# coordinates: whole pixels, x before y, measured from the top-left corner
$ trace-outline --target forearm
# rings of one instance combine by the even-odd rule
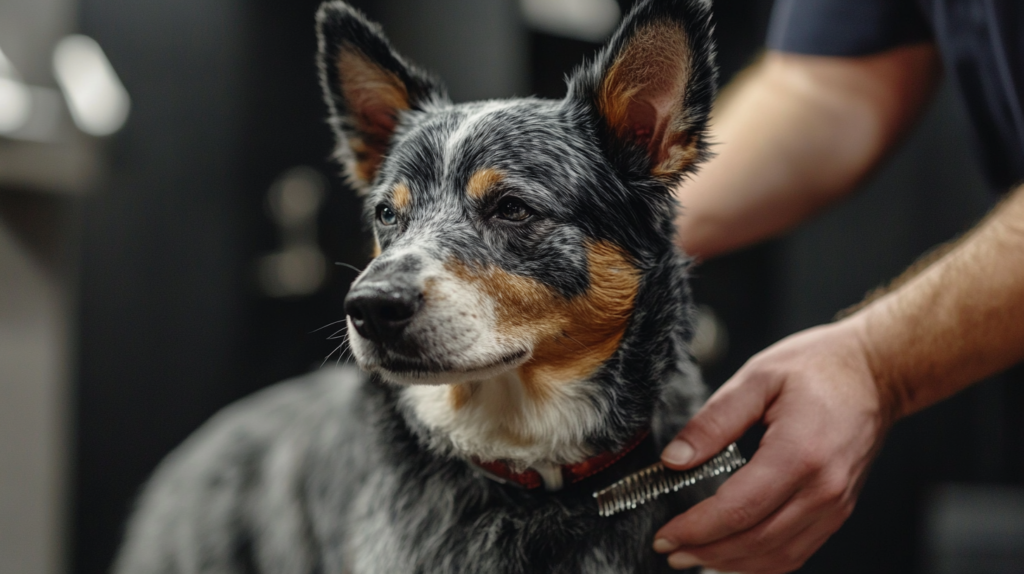
[[[938,73],[933,47],[920,45],[866,58],[832,58],[770,53],[725,90],[716,107],[712,130],[717,156],[677,191],[683,210],[678,221],[680,244],[686,252],[704,259],[749,244],[784,231],[851,190],[875,164],[917,114],[923,100],[929,96]]]
[[[975,229],[939,259],[885,295],[878,298],[846,319],[858,327],[871,369],[882,392],[889,400],[893,418],[906,416],[951,395],[985,377],[1003,370],[1024,358],[1024,190],[1018,189]]]

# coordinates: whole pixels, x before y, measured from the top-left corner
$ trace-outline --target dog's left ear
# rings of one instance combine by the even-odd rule
[[[613,164],[631,176],[651,177],[671,184],[690,171],[707,156],[706,127],[716,88],[717,72],[714,62],[715,50],[712,32],[710,0],[644,0],[625,17],[617,31],[593,62],[578,70],[570,80],[568,100],[597,116],[605,150]]]
[[[433,102],[447,101],[446,91],[437,80],[410,64],[393,49],[378,25],[369,21],[357,10],[343,2],[335,0],[322,3],[317,15],[317,29],[319,45],[318,60],[321,82],[330,112],[330,121],[337,139],[336,156],[343,164],[348,181],[359,191],[364,191],[372,184],[391,145],[401,113],[412,110],[421,110]]]

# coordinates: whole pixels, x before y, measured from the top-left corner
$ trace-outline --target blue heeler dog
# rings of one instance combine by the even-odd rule
[[[708,155],[705,132],[716,83],[709,0],[646,0],[627,15],[605,48],[571,76],[564,100],[517,99],[453,105],[440,83],[395,52],[376,25],[342,2],[325,2],[317,16],[321,78],[337,143],[336,155],[350,183],[364,198],[379,253],[353,284],[345,303],[351,349],[359,367],[330,368],[271,388],[223,410],[162,463],[142,496],[116,566],[119,574],[226,573],[613,573],[662,571],[666,562],[650,549],[654,530],[681,509],[668,499],[611,517],[598,516],[591,493],[623,474],[655,461],[659,448],[681,428],[704,399],[703,384],[688,351],[692,306],[687,286],[687,260],[674,245],[674,187]]]

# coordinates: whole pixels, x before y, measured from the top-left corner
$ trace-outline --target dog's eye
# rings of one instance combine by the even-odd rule
[[[386,205],[379,205],[377,208],[377,218],[382,225],[389,226],[397,223],[397,215],[392,208]]]
[[[527,220],[533,215],[533,211],[521,200],[513,197],[502,199],[494,215],[500,219],[515,222],[519,222]]]

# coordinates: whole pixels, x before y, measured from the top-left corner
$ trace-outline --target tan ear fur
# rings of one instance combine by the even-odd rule
[[[608,125],[619,137],[632,141],[646,149],[651,159],[652,173],[655,177],[670,177],[692,164],[699,156],[697,139],[690,134],[684,104],[689,79],[691,75],[691,54],[685,30],[679,25],[666,20],[646,25],[635,33],[610,67],[600,86],[598,94],[598,109]]]
[[[408,89],[397,75],[377,65],[351,44],[346,44],[340,52],[337,64],[339,75],[342,79],[341,92],[348,103],[355,130],[348,142],[353,153],[354,161],[351,173],[367,184],[375,178],[397,124],[399,112],[411,109]]]

